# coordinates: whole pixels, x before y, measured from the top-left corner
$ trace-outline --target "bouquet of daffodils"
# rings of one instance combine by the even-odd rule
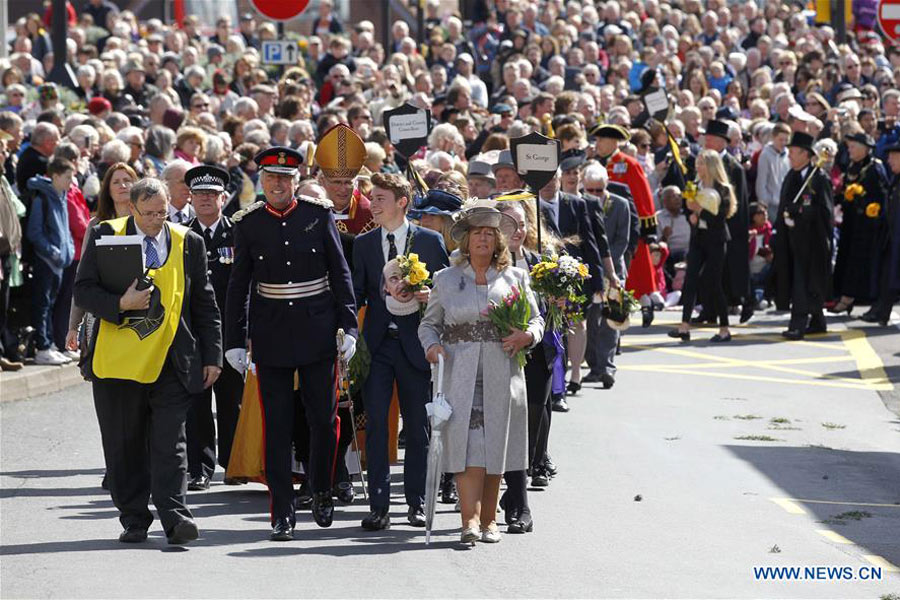
[[[533,291],[548,298],[548,312],[546,321],[553,330],[561,332],[566,331],[573,325],[584,318],[581,308],[586,299],[583,293],[584,282],[590,277],[588,267],[573,256],[553,253],[544,255],[540,261],[532,267],[531,274]]]
[[[531,316],[531,308],[525,296],[517,286],[513,286],[512,291],[504,297],[501,303],[490,301],[488,308],[482,312],[498,330],[503,337],[510,335],[513,329],[526,330]],[[515,354],[516,358],[520,367],[524,367],[527,359],[524,348]]]
[[[430,287],[432,283],[430,279],[430,274],[427,268],[427,264],[420,261],[417,253],[411,253],[408,255],[399,255],[397,259],[404,281],[411,291],[418,291],[425,287]]]

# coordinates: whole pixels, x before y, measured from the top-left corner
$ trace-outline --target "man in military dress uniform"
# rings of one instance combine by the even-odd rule
[[[348,265],[345,260],[329,202],[304,196],[296,199],[297,171],[302,156],[287,147],[274,147],[259,153],[254,159],[260,169],[264,200],[235,213],[235,258],[226,301],[226,359],[239,373],[246,369],[248,341],[256,366],[265,424],[265,470],[271,498],[272,539],[280,542],[292,539],[295,522],[291,446],[294,417],[294,374],[298,373],[301,395],[310,428],[311,450],[309,473],[313,492],[312,513],[317,524],[328,528],[333,520],[332,481],[336,463],[339,429],[335,396],[336,334],[339,327],[347,334],[340,352],[346,361],[352,357],[358,335],[354,294]]]
[[[595,139],[597,156],[608,171],[609,181],[627,184],[637,210],[640,221],[640,239],[629,267],[626,285],[626,289],[633,291],[635,297],[642,305],[643,327],[649,327],[653,319],[653,305],[649,295],[659,290],[647,242],[648,238],[656,234],[656,213],[651,191],[647,177],[637,160],[619,150],[618,143],[630,139],[630,134],[622,126],[607,124],[599,124],[589,132]]]
[[[315,149],[314,160],[320,171],[318,180],[326,192],[327,198],[333,205],[332,210],[347,263],[353,268],[352,250],[355,237],[376,227],[370,208],[370,202],[353,183],[363,167],[366,156],[365,145],[356,132],[346,125],[340,124],[328,130]],[[352,442],[356,424],[352,422],[349,403],[353,400],[348,398],[338,405],[341,427],[333,494],[341,503],[350,504],[354,499],[354,490],[344,458]],[[309,459],[309,440],[307,434],[307,422],[302,403],[297,404],[295,430],[295,452],[299,463],[306,465]],[[299,507],[311,502],[309,483],[305,479],[297,493]]]
[[[213,388],[208,388],[194,397],[187,418],[187,446],[189,479],[188,490],[196,491],[208,489],[218,459],[218,464],[227,469],[234,434],[240,410],[243,385],[241,374],[226,363]],[[230,177],[227,171],[215,166],[201,165],[186,171],[185,182],[190,190],[192,204],[196,215],[188,227],[205,240],[208,275],[213,287],[220,314],[224,316],[227,288],[234,258],[233,223],[222,212]],[[212,393],[215,391],[216,417],[214,422],[212,410]]]
[[[808,333],[821,333],[827,331],[823,310],[830,274],[833,199],[832,186],[827,176],[812,164],[814,137],[802,132],[794,132],[789,143],[789,160],[791,169],[785,179],[781,190],[780,207],[792,258],[791,317],[788,329],[781,334],[789,340],[800,340]]]

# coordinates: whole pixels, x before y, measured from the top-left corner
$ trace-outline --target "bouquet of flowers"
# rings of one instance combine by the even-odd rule
[[[531,308],[527,300],[518,287],[513,286],[511,293],[504,297],[501,303],[490,301],[488,308],[481,313],[488,318],[504,337],[511,334],[513,329],[525,330],[531,317]],[[515,354],[520,367],[524,367],[527,359],[524,348]]]
[[[630,326],[630,314],[640,308],[638,302],[635,298],[633,292],[620,288],[611,288],[606,291],[604,305],[602,311],[602,315],[607,319],[607,323],[611,328],[622,332]]]
[[[844,197],[845,201],[849,202],[853,202],[858,196],[864,195],[865,191],[862,185],[857,183],[852,183],[845,188],[844,193]]]
[[[683,199],[687,202],[695,201],[698,192],[696,183],[693,181],[689,181],[685,184],[685,188],[682,194]]]
[[[590,277],[587,266],[574,257],[553,253],[545,254],[539,262],[532,267],[531,274],[534,291],[548,298],[547,324],[553,329],[560,332],[568,330],[572,324],[579,322],[584,317],[580,306],[587,299],[583,293],[584,282]]]
[[[427,264],[420,261],[417,253],[411,253],[408,255],[403,255],[396,257],[405,283],[411,291],[418,291],[425,287],[430,287],[432,283],[430,279],[430,274],[427,268]]]

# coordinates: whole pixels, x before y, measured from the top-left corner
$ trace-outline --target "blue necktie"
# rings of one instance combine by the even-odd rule
[[[158,268],[160,265],[160,261],[158,253],[156,249],[154,238],[146,235],[144,239],[146,248],[145,255],[146,253],[146,268]]]

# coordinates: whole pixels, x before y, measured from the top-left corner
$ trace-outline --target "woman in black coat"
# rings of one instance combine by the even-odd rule
[[[690,323],[699,285],[702,280],[704,287],[704,297],[712,301],[719,323],[719,332],[710,339],[714,342],[727,342],[732,339],[728,326],[728,305],[723,287],[722,277],[729,235],[726,220],[734,214],[737,206],[734,191],[730,184],[720,155],[712,150],[703,150],[696,162],[697,172],[700,183],[696,198],[687,201],[687,207],[692,213],[689,218],[692,228],[691,238],[687,258],[687,269],[682,299],[683,303],[682,323],[677,328],[669,331],[668,336],[686,341],[690,341]]]
[[[851,312],[857,299],[865,302],[877,298],[878,274],[876,267],[879,248],[880,231],[884,223],[884,204],[887,198],[887,177],[883,163],[873,156],[874,141],[865,133],[859,132],[845,138],[848,152],[851,161],[845,173],[843,189],[835,201],[842,209],[843,214],[834,273],[834,291],[841,296],[836,305],[828,310],[833,313]],[[855,195],[847,189],[855,183],[862,187],[862,193]]]
[[[524,367],[528,408],[529,465],[533,478],[542,477],[542,482],[533,479],[532,484],[543,488],[548,482],[549,475],[544,472],[544,461],[550,428],[552,365],[561,342],[561,335],[549,328],[545,332],[543,342],[533,348]],[[498,208],[512,217],[519,225],[517,231],[509,238],[509,248],[514,258],[514,265],[528,270],[541,259],[530,247],[529,241],[537,235],[527,235],[529,230],[536,232],[535,211],[526,204],[534,199],[521,201],[505,201],[499,203]],[[533,531],[533,521],[527,498],[527,471],[508,471],[504,475],[508,489],[499,503],[504,510],[509,533],[523,533]],[[541,235],[545,246],[555,242],[545,230]],[[539,297],[538,302],[544,313],[544,301]]]

